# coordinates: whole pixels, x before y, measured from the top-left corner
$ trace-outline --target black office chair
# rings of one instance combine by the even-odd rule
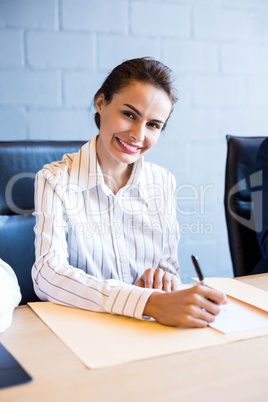
[[[248,275],[260,259],[261,253],[256,234],[261,226],[261,222],[257,218],[258,213],[253,213],[253,207],[260,203],[258,188],[261,184],[261,172],[255,172],[255,163],[258,150],[261,143],[266,137],[242,137],[227,135],[227,154],[225,178],[225,185],[224,204],[230,252],[233,265],[234,276],[239,276]]]
[[[62,159],[63,154],[76,152],[85,143],[82,141],[21,141],[17,142],[0,142],[0,258],[9,264],[15,270],[21,290],[22,296],[21,304],[38,300],[34,292],[31,276],[31,268],[35,260],[34,243],[34,235],[33,228],[35,224],[35,218],[32,214],[34,207],[34,179],[35,175],[45,164]]]

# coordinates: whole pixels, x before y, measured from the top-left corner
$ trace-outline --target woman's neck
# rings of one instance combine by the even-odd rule
[[[114,164],[114,166],[105,166],[99,159],[99,164],[103,175],[105,184],[109,187],[114,194],[115,194],[122,188],[126,185],[128,181],[131,174],[133,165],[128,165],[120,166],[124,164]]]
[[[133,168],[133,164],[128,164],[120,162],[113,158],[109,155],[105,155],[103,158],[102,152],[99,152],[98,145],[99,145],[97,140],[97,154],[98,162],[100,166],[104,179],[105,184],[109,187],[115,195],[120,189],[126,185],[130,177]]]

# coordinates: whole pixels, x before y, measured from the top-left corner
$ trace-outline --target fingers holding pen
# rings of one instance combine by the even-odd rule
[[[153,293],[150,297],[145,307],[144,313],[154,318],[159,322],[166,325],[190,327],[206,327],[210,323],[214,321],[216,316],[220,313],[220,307],[219,305],[224,303],[226,299],[225,295],[212,289],[206,287],[199,284],[187,289],[166,293]],[[215,299],[215,303],[209,300],[209,298]]]
[[[192,287],[189,293],[189,300],[186,299],[192,316],[203,320],[207,322],[213,322],[216,315],[220,314],[220,309],[218,301],[214,302],[215,301],[211,298],[212,294],[216,299],[221,300],[222,298],[217,291],[211,292],[203,286],[198,284]]]
[[[194,294],[195,300],[194,305],[199,307],[198,316],[209,323],[214,322],[215,318],[221,311],[220,305],[227,303],[227,299],[225,294],[223,293],[203,285],[198,284],[194,286],[195,296]]]
[[[213,301],[213,304],[216,305],[226,304],[227,302],[227,298],[225,294],[221,292],[207,286],[197,284],[199,285],[195,285],[199,287],[200,294],[209,301]]]
[[[226,304],[227,300],[226,295],[225,295],[221,292],[219,292],[207,287],[208,286],[204,286],[201,288],[204,292],[204,296],[210,301],[212,301],[216,304]],[[200,284],[205,285],[205,279],[200,266],[198,260],[196,256],[193,255],[191,256],[193,264],[199,279],[200,283]]]

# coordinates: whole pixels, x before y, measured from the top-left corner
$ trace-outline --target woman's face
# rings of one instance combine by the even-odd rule
[[[116,161],[120,163],[131,164],[149,151],[157,142],[163,127],[170,114],[172,106],[171,101],[166,92],[150,84],[136,81],[123,88],[119,93],[115,94],[111,102],[107,105],[102,93],[96,98],[95,102],[97,110],[100,115],[100,133],[97,144],[97,152],[100,163],[113,163]]]

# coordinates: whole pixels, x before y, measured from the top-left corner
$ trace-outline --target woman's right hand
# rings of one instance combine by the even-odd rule
[[[161,324],[173,326],[192,327],[206,327],[209,323],[213,322],[216,316],[220,313],[220,309],[219,305],[227,303],[226,295],[209,287],[198,284],[188,289],[165,293],[156,292],[152,293],[147,302],[144,309],[144,315],[152,317]]]
[[[135,285],[140,287],[149,288],[153,288],[161,290],[165,292],[169,292],[173,291],[178,290],[180,283],[181,283],[178,277],[160,268],[154,269],[150,268],[146,269],[142,276],[136,281]]]

